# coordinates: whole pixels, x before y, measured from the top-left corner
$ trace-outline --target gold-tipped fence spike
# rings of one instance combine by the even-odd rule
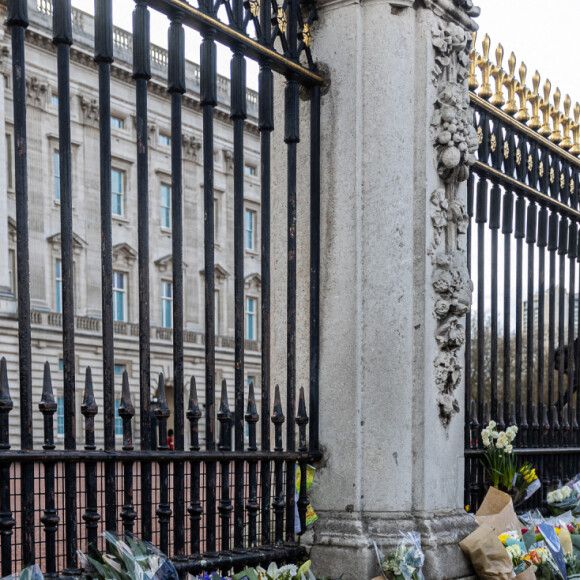
[[[506,103],[503,94],[503,85],[508,73],[502,69],[503,53],[503,48],[500,42],[495,52],[496,60],[496,65],[492,67],[491,75],[495,78],[495,92],[490,101],[494,106],[501,107]]]
[[[553,128],[549,138],[553,143],[559,144],[563,138],[562,133],[560,129],[563,119],[563,113],[559,110],[560,106],[561,93],[559,88],[557,88],[554,94],[553,99],[554,106],[550,112],[550,117],[552,118]]]
[[[515,97],[517,86],[518,88],[518,82],[515,76],[516,57],[513,51],[508,60],[509,74],[504,81],[504,84],[508,92],[506,105],[504,109],[505,112],[510,115],[515,115],[518,110],[518,108]]]
[[[527,68],[523,60],[519,68],[519,81],[516,92],[518,95],[520,102],[520,106],[518,111],[514,117],[519,121],[526,124],[530,117],[527,107],[527,103],[531,95],[531,91],[525,84],[527,72]]]
[[[482,43],[483,55],[477,59],[477,65],[480,69],[482,73],[482,80],[481,87],[477,95],[487,100],[493,95],[493,92],[490,83],[490,79],[492,68],[492,64],[489,59],[489,54],[491,41],[489,35],[486,34]]]
[[[573,142],[570,136],[571,129],[573,121],[570,117],[571,101],[569,94],[566,94],[564,101],[564,114],[562,122],[562,130],[563,138],[561,142],[560,141],[560,146],[566,150],[570,150],[573,146]]]
[[[539,114],[540,96],[539,97],[540,76],[539,72],[536,70],[532,78],[533,92],[529,99],[532,107],[532,111],[531,118],[528,124],[530,128],[534,130],[538,130],[541,126],[541,122]]]
[[[573,144],[569,152],[574,155],[580,155],[580,105],[577,101],[574,108],[574,122],[572,126]]]
[[[542,123],[539,129],[539,133],[543,136],[548,137],[552,134],[552,129],[550,125],[550,115],[552,108],[552,106],[549,101],[551,86],[549,79],[548,78],[545,82],[543,87],[544,97],[541,101],[540,107],[539,107],[542,113]]]
[[[476,74],[477,65],[479,56],[475,48],[476,42],[477,33],[476,31],[472,33],[472,42],[470,51],[469,55],[470,59],[470,66],[469,71],[468,82],[469,90],[474,91],[478,88],[479,84]]]

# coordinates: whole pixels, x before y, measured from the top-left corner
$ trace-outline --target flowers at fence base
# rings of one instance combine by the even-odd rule
[[[309,560],[299,567],[293,564],[288,564],[280,567],[279,568],[275,562],[270,563],[266,570],[258,565],[255,569],[258,580],[315,580],[314,575],[310,569],[311,565],[311,561]]]
[[[569,486],[566,486],[550,492],[547,495],[547,503],[551,505],[555,503],[562,502],[572,497],[572,490]]]
[[[417,531],[406,533],[401,532],[402,539],[397,546],[394,552],[392,552],[385,558],[384,554],[378,547],[376,543],[374,543],[376,553],[383,576],[389,580],[425,580],[421,569],[424,562],[424,555],[421,548],[420,535]]]
[[[518,467],[518,461],[513,451],[513,444],[518,432],[518,427],[514,425],[510,426],[504,431],[498,431],[496,421],[490,421],[487,427],[483,429],[481,435],[484,448],[484,457],[483,464],[487,475],[493,487],[511,494],[515,505],[528,498],[541,486],[533,467],[528,461]]]
[[[169,559],[151,544],[138,539],[127,534],[121,537],[111,532],[104,532],[103,536],[107,542],[107,552],[102,553],[92,545],[89,549],[90,555],[79,553],[80,560],[85,569],[85,573],[91,578],[103,580],[180,580],[177,572]]]

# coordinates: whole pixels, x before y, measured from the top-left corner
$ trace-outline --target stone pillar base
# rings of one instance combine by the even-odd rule
[[[412,515],[404,512],[372,513],[318,512],[320,519],[303,538],[302,542],[310,551],[314,572],[319,576],[349,580],[370,579],[380,574],[373,544],[373,539],[387,552],[392,551],[400,540],[399,531],[407,532],[414,530],[421,534],[422,547],[425,554],[425,564],[423,570],[426,580],[470,580],[476,578],[470,565],[457,544],[477,527],[473,518],[461,510],[444,512],[416,512]]]

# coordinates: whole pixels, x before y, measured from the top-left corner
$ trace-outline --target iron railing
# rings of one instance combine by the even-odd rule
[[[579,120],[580,106],[576,105],[574,122],[570,117],[570,97],[564,99],[564,113],[560,109],[560,92],[558,88],[550,101],[550,81],[545,81],[542,98],[539,94],[540,78],[537,72],[533,75],[533,89],[526,86],[526,66],[522,62],[516,78],[516,57],[511,53],[508,72],[502,68],[503,48],[498,46],[495,65],[489,61],[490,40],[486,35],[481,52],[471,51],[470,94],[479,141],[477,156],[468,184],[468,211],[471,221],[468,237],[468,256],[475,287],[472,313],[466,320],[466,345],[465,441],[466,447],[465,502],[474,508],[479,505],[486,487],[481,460],[482,446],[480,432],[492,418],[503,428],[514,423],[519,427],[514,452],[535,466],[544,488],[528,502],[529,506],[540,506],[550,488],[580,472],[580,446],[579,433],[580,403],[577,392],[580,376],[580,359],[576,356],[580,323],[577,297],[580,285],[576,263],[580,258],[579,234],[580,216],[579,198],[580,172]]]
[[[70,0],[41,2],[44,11],[52,14],[58,69],[62,291],[62,315],[49,323],[63,328],[64,449],[55,449],[54,416],[57,410],[47,363],[40,400],[33,400],[32,368],[34,325],[43,319],[30,310],[26,85],[26,29],[28,25],[28,0],[8,0],[7,22],[12,42],[16,216],[19,362],[2,360],[0,371],[0,511],[1,572],[3,577],[36,561],[49,577],[78,574],[77,548],[85,550],[103,529],[124,530],[154,541],[182,570],[228,569],[270,560],[292,560],[302,553],[296,542],[296,504],[303,530],[307,504],[305,463],[318,458],[318,313],[320,154],[320,78],[310,55],[311,25],[316,15],[312,4],[289,0],[283,3],[199,0],[197,6],[178,0],[137,0],[133,16],[133,76],[135,87],[137,190],[139,302],[139,392],[133,392],[125,371],[119,412],[123,426],[122,448],[115,444],[114,335],[127,330],[113,321],[111,194],[111,67],[115,34],[111,0],[95,1],[95,66],[97,70],[100,144],[100,194],[102,314],[99,324],[75,317],[73,285],[73,160],[71,156],[70,55],[73,38]],[[173,330],[165,337],[173,342],[174,451],[166,446],[168,410],[162,374],[159,378],[156,409],[151,400],[149,250],[148,83],[151,76],[149,32],[150,7],[169,17],[168,88],[171,103]],[[194,336],[184,330],[181,114],[185,87],[184,25],[198,30],[202,35],[199,98],[203,119],[205,333],[204,411],[194,378],[184,376],[184,338]],[[230,114],[233,127],[235,310],[235,401],[231,411],[225,381],[216,413],[214,289],[214,109],[217,105],[216,40],[232,49]],[[259,61],[259,128],[261,136],[261,407],[258,414],[253,384],[247,389],[244,379],[244,128],[246,115],[245,58]],[[274,129],[274,71],[286,77],[284,139],[287,149],[287,305],[287,378],[285,408],[278,386],[271,404],[270,331],[270,259],[271,135]],[[311,198],[309,418],[304,391],[296,389],[296,333],[297,239],[296,222],[297,144],[299,140],[299,86],[310,89],[310,178]],[[97,407],[91,369],[87,367],[81,408],[85,435],[82,443],[76,439],[75,328],[102,333],[103,409]],[[10,450],[9,416],[14,406],[6,367],[19,364],[18,403],[21,449]],[[34,404],[43,416],[44,446],[34,448]],[[104,449],[95,449],[95,421],[104,422]],[[302,465],[301,492],[296,503],[295,466]],[[140,440],[132,445],[136,408],[138,412]],[[189,423],[191,447],[185,450],[185,420]],[[205,423],[204,449],[200,443],[199,423]],[[186,389],[189,393],[189,407],[184,409]]]

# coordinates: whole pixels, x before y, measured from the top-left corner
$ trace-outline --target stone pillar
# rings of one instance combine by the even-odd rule
[[[474,526],[463,505],[463,366],[464,316],[470,306],[471,290],[465,255],[465,182],[477,143],[470,114],[467,88],[468,50],[478,11],[469,0],[386,1],[318,0],[319,18],[314,34],[313,55],[329,69],[330,90],[322,99],[322,221],[320,393],[320,435],[324,456],[310,500],[320,519],[313,527],[311,556],[317,573],[328,577],[371,578],[379,573],[371,540],[392,548],[399,539],[398,530],[419,530],[426,555],[425,576],[429,579],[469,578],[471,572],[457,544]]]

